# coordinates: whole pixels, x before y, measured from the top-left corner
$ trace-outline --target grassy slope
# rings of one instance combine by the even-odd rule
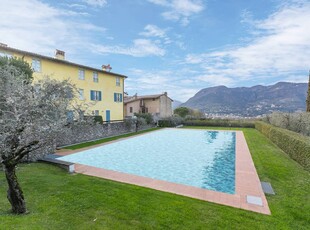
[[[70,175],[56,167],[43,164],[37,164],[23,165],[19,167],[18,173],[26,198],[30,214],[23,216],[13,216],[8,211],[10,207],[5,196],[6,187],[3,172],[0,176],[0,229],[126,229],[236,229],[309,229],[310,199],[309,201],[310,181],[310,175],[256,130],[252,129],[243,129],[257,169],[261,180],[271,182],[278,195],[267,197],[272,213],[272,217],[233,208],[157,191],[149,189],[81,175]]]

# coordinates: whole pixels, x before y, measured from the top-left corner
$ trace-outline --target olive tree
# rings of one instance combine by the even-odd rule
[[[70,102],[74,93],[74,87],[67,81],[60,82],[46,78],[35,83],[35,86],[29,83],[29,77],[22,71],[15,66],[6,64],[0,66],[0,161],[3,167],[8,185],[7,197],[12,207],[13,214],[21,214],[27,212],[24,196],[16,176],[16,167],[23,159],[28,154],[43,147],[49,142],[54,139],[58,132],[61,132],[62,128],[67,122],[66,112],[70,106]]]

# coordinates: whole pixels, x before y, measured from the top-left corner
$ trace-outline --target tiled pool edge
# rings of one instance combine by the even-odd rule
[[[236,189],[236,194],[238,194],[240,199],[240,208],[257,212],[270,215],[271,214],[266,197],[262,189],[260,181],[246,141],[244,135],[242,131],[236,131],[236,167],[235,171],[236,175],[236,179],[235,183]],[[247,196],[253,196],[258,197],[262,199],[262,206],[255,205],[247,203]]]
[[[178,184],[139,176],[103,169],[85,165],[77,164],[74,166],[77,173],[104,178],[116,181],[145,187],[153,189],[172,193],[198,199],[224,205],[270,215],[270,212],[266,198],[262,190],[259,178],[256,171],[252,158],[242,131],[236,131],[236,167],[235,171],[236,175],[236,180],[235,185],[236,189],[236,193],[232,195],[185,185]],[[263,206],[256,205],[247,203],[247,196],[261,197]],[[66,154],[71,154],[80,151],[71,151]]]

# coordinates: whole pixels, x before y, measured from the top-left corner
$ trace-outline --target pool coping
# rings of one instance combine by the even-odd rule
[[[242,131],[226,130],[222,131],[232,131],[236,133],[236,148],[235,183],[235,194],[229,194],[200,188],[196,187],[169,182],[126,173],[119,172],[81,164],[75,164],[75,172],[91,176],[99,177],[124,183],[132,184],[157,190],[172,193],[197,199],[233,207],[251,211],[263,214],[270,215],[271,213],[257,173],[248,147],[244,135]],[[146,134],[138,134],[138,135],[124,138],[109,142],[76,150],[57,151],[57,155],[61,155],[63,156],[83,151],[89,149],[124,140],[124,139],[133,138],[139,135],[144,135]],[[260,201],[261,204],[256,204],[247,202],[253,198]],[[153,132],[160,131],[161,130],[156,130]]]

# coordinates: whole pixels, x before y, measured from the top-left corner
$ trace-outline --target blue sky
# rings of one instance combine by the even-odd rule
[[[13,47],[50,56],[54,55],[55,49],[65,50],[67,60],[98,68],[103,64],[111,64],[113,72],[128,75],[124,90],[130,94],[155,94],[167,91],[170,97],[184,102],[203,88],[219,85],[225,85],[229,87],[251,86],[259,84],[268,85],[281,81],[307,82],[310,65],[310,2],[306,0],[203,0],[65,0],[61,1],[43,0],[0,0],[0,41]]]

